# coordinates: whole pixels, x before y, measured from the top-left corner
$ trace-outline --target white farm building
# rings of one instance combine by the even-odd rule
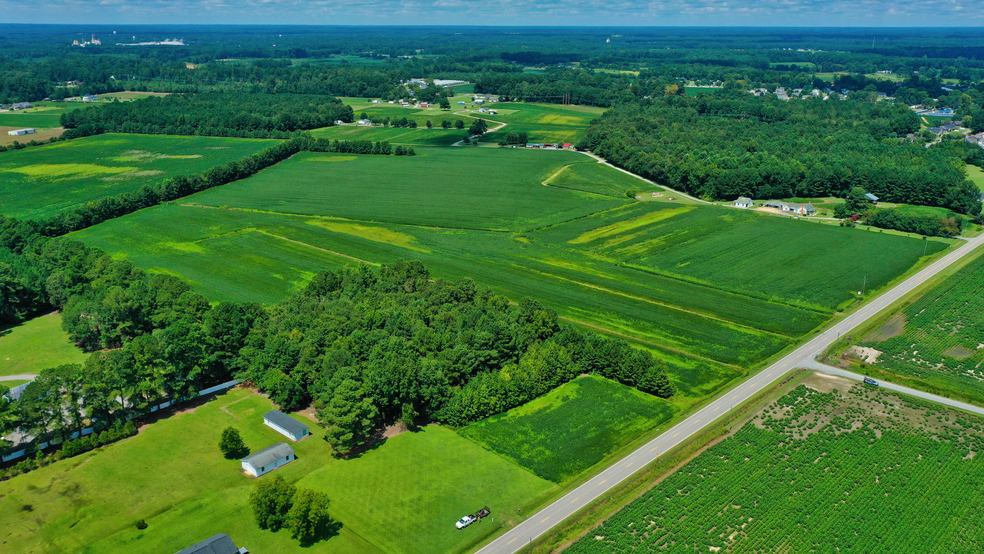
[[[744,208],[748,208],[753,207],[753,202],[750,198],[744,197],[739,197],[734,203],[734,207]]]
[[[8,135],[13,136],[20,136],[37,133],[34,128],[27,128],[23,129],[12,130],[8,131]]]
[[[257,477],[261,476],[297,459],[293,450],[287,443],[278,443],[244,458],[241,461],[243,470],[248,474]]]
[[[264,424],[270,427],[295,442],[311,434],[309,428],[296,420],[278,410],[271,410],[264,415]]]

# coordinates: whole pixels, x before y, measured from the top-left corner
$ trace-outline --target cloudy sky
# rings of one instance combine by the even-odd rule
[[[720,26],[793,26],[910,27],[984,26],[984,2],[979,0],[773,0],[320,0],[34,0],[29,2],[0,0],[0,23],[254,24],[377,25],[547,25]]]

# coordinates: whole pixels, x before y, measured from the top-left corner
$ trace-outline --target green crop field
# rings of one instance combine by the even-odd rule
[[[240,474],[240,461],[224,459],[217,446],[223,428],[235,426],[253,452],[284,439],[262,423],[262,414],[271,409],[270,401],[247,390],[233,390],[186,413],[175,415],[144,428],[138,436],[0,483],[0,524],[4,530],[2,541],[4,554],[70,552],[108,554],[138,552],[174,552],[217,533],[228,533],[237,544],[256,552],[292,552],[299,548],[284,529],[276,533],[258,529],[246,499],[257,482]],[[334,460],[313,421],[308,423],[315,435],[292,445],[298,460],[277,471],[286,481],[325,492],[331,499],[330,513],[343,524],[340,533],[303,550],[315,553],[361,554],[449,552],[460,549],[496,529],[488,521],[461,532],[453,528],[456,519],[487,504],[496,518],[504,518],[557,487],[446,429],[429,427],[420,432],[401,434],[351,460]],[[149,528],[138,531],[133,524],[139,519],[145,519]]]
[[[608,167],[603,164],[576,164],[565,167],[546,181],[551,186],[621,198],[625,197],[627,191],[637,192],[642,190],[653,191],[654,187],[648,183],[634,176],[620,172],[614,172]]]
[[[350,125],[327,127],[313,130],[312,135],[316,138],[323,138],[335,140],[369,140],[375,142],[387,141],[393,144],[448,146],[462,140],[466,134],[466,130],[450,129],[444,129],[440,127],[440,120],[434,122],[435,127],[431,129],[421,126],[415,129],[377,126],[373,127],[362,127]]]
[[[488,142],[497,142],[509,132],[528,132],[529,142],[575,143],[582,138],[589,123],[603,113],[605,109],[589,106],[525,103],[520,102],[504,102],[487,106],[500,112],[495,115],[478,113],[475,109],[472,115],[508,125],[502,129],[485,135],[482,140]],[[496,126],[490,123],[490,127]]]
[[[838,379],[811,377],[820,391],[803,385],[777,401],[732,436],[715,445],[658,484],[564,551],[570,554],[669,552],[916,552],[924,553],[980,552],[984,546],[984,498],[978,493],[984,482],[984,463],[979,454],[984,444],[984,419],[922,404]]]
[[[684,393],[701,396],[790,345],[828,319],[834,306],[851,298],[852,277],[846,266],[861,271],[885,258],[887,267],[868,270],[869,291],[909,268],[922,255],[923,241],[777,218],[726,208],[702,206],[644,192],[645,202],[548,185],[574,168],[577,187],[590,183],[621,189],[631,177],[576,153],[503,149],[421,149],[417,157],[382,157],[304,153],[244,181],[205,191],[177,203],[145,210],[79,232],[74,236],[147,269],[182,276],[209,299],[275,302],[304,283],[317,271],[341,264],[390,263],[400,258],[422,260],[438,278],[471,278],[512,299],[537,298],[567,320],[637,341],[667,359],[674,379]],[[686,252],[712,252],[713,258],[695,260],[684,269],[701,270],[692,276],[674,266],[670,272],[653,266],[665,256],[686,256]],[[728,277],[726,269],[737,265],[748,279],[773,283],[744,289]],[[741,251],[738,262],[719,252]],[[831,300],[818,308],[816,298]]]
[[[340,155],[336,154],[302,153],[233,187],[221,187],[187,198],[188,203],[312,215],[325,215],[365,221],[411,224],[447,228],[519,231],[563,221],[623,204],[625,200],[616,200],[567,191],[558,191],[541,185],[561,163],[591,163],[590,158],[569,152],[538,152],[519,149],[490,152],[479,149],[420,148],[415,157]]]
[[[582,376],[527,404],[460,429],[459,434],[551,481],[562,483],[578,475],[621,447],[669,420],[674,415],[674,408],[666,401],[609,380],[595,376]]]
[[[217,138],[106,134],[4,153],[0,162],[0,209],[5,216],[30,218],[49,217],[89,201],[135,190],[146,184],[155,184],[166,178],[184,174],[190,174],[252,154],[272,145],[274,141],[264,140]]]
[[[984,371],[981,367],[984,363],[984,300],[981,293],[984,282],[984,257],[975,260],[904,308],[863,339],[860,344],[880,352],[874,366],[883,370],[928,383],[939,388],[959,391],[984,403]]]
[[[979,189],[984,194],[984,170],[976,166],[970,165],[968,164],[966,167],[968,177]]]
[[[72,343],[61,327],[61,316],[57,313],[37,317],[12,327],[0,328],[0,376],[20,374],[35,374],[44,369],[66,364],[83,362],[87,355]]]

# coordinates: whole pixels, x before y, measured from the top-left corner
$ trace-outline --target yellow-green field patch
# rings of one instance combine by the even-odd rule
[[[334,232],[351,235],[375,242],[383,243],[419,252],[429,252],[429,250],[413,245],[416,239],[412,236],[383,227],[338,220],[329,220],[317,219],[307,221],[307,223]]]
[[[35,178],[84,178],[97,175],[125,173],[135,171],[136,168],[123,166],[115,167],[92,164],[76,163],[69,164],[39,164],[7,168],[2,171],[20,173]]]
[[[689,211],[695,208],[695,206],[680,206],[680,207],[665,209],[647,213],[631,219],[620,221],[583,233],[573,240],[569,241],[572,244],[581,244],[623,233],[637,228],[664,220]]]

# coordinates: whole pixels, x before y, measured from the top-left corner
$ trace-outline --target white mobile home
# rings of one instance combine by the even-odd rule
[[[264,415],[264,424],[270,427],[295,442],[305,437],[310,435],[309,427],[300,423],[296,420],[278,410],[271,410]]]
[[[261,476],[275,469],[295,460],[296,456],[292,448],[287,443],[278,443],[249,456],[241,460],[243,470],[248,474],[257,477]]]

